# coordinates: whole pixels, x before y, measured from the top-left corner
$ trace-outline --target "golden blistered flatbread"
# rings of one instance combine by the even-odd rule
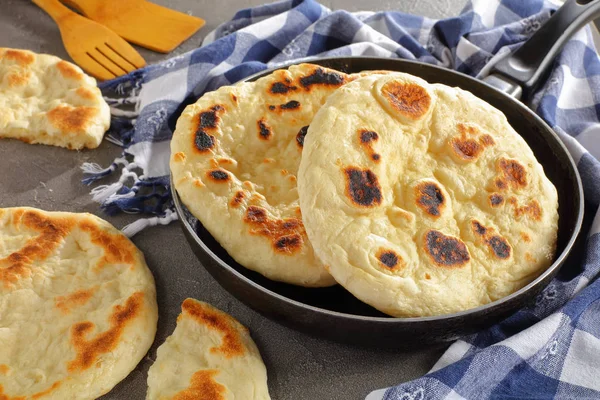
[[[97,148],[110,125],[110,111],[97,86],[95,79],[87,75],[77,66],[52,55],[38,54],[24,50],[5,48],[0,48],[0,138],[12,138],[31,143],[37,143],[65,147],[70,149]]]
[[[222,400],[270,400],[267,384],[267,372],[259,352],[247,329],[231,316],[203,302],[188,298],[182,303],[182,311],[177,320],[177,327],[171,336],[158,348],[156,361],[148,372],[148,385],[147,400],[178,400],[199,399]]]
[[[171,168],[174,184],[183,202],[234,259],[242,265],[271,279],[308,287],[330,286],[336,283],[318,261],[306,236],[298,203],[296,176],[302,152],[305,135],[314,115],[332,92],[350,80],[346,74],[309,64],[301,64],[285,70],[279,70],[252,83],[247,82],[219,89],[206,94],[194,104],[187,107],[178,121],[171,145]]]
[[[7,208],[0,211],[0,399],[95,399],[108,392],[131,372],[146,353],[154,339],[158,319],[154,280],[141,252],[123,235],[108,223],[92,215],[57,212],[47,212],[30,208]]]
[[[298,187],[304,223],[316,253],[337,281],[361,300],[392,316],[427,316],[445,314],[476,307],[506,296],[530,282],[552,263],[556,245],[558,216],[557,193],[525,141],[513,130],[502,113],[466,91],[437,84],[431,85],[419,78],[404,73],[361,78],[338,89],[316,115],[308,130],[298,176]]]

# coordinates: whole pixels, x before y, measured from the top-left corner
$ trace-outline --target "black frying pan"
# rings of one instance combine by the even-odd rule
[[[404,60],[361,57],[314,59],[310,62],[349,73],[381,69],[406,72],[420,77],[432,83],[440,83],[468,90],[503,112],[512,126],[528,143],[550,179],[557,188],[559,199],[559,225],[557,251],[554,263],[535,280],[517,292],[490,304],[458,313],[433,317],[411,318],[391,318],[359,301],[340,286],[318,289],[309,289],[271,281],[237,264],[182,204],[173,189],[175,205],[188,241],[202,264],[223,287],[244,303],[274,320],[307,333],[342,342],[391,347],[411,347],[454,340],[460,336],[476,332],[497,322],[531,302],[536,296],[554,277],[572,249],[582,224],[584,209],[582,185],[575,164],[566,149],[553,130],[541,119],[517,99],[528,97],[541,79],[564,42],[578,29],[600,13],[600,0],[588,1],[569,0],[539,31],[512,56],[501,61],[483,82],[463,74],[435,66]],[[254,80],[273,71],[269,69],[246,80]]]

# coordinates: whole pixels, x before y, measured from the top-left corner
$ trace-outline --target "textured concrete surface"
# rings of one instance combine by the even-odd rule
[[[151,351],[134,372],[102,399],[145,399],[146,373],[156,354],[156,349],[173,330],[181,302],[187,297],[194,297],[211,303],[236,317],[250,329],[262,353],[268,369],[270,392],[275,400],[361,399],[372,390],[415,378],[425,373],[442,353],[445,348],[429,349],[408,353],[368,350],[327,342],[287,329],[251,310],[222,289],[202,267],[186,243],[178,223],[169,226],[152,228],[136,236],[133,241],[145,254],[148,263],[156,278],[160,315],[158,333]],[[120,228],[137,217],[129,215],[110,217],[103,215],[88,194],[89,189],[80,183],[82,176],[79,166],[88,160],[107,166],[121,150],[107,141],[94,151],[75,152],[44,146],[34,146],[11,140],[1,140],[0,145],[0,207],[29,206],[58,211],[89,212],[99,215]],[[49,53],[69,59],[62,46],[58,29],[50,18],[28,0],[3,0],[0,15],[0,47],[14,47]],[[208,22],[204,28],[171,54],[178,54],[197,47],[204,36],[218,24],[231,17],[237,9],[261,3],[265,0],[232,0],[219,2],[204,0],[155,0],[160,4],[204,18]],[[463,6],[463,0],[402,0],[398,1],[376,0],[367,3],[359,0],[330,0],[322,2],[331,8],[355,11],[364,9],[385,10],[395,9],[437,18],[456,14]],[[142,50],[141,54],[151,63],[169,56]]]

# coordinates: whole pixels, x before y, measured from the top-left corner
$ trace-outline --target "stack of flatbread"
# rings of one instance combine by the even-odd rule
[[[340,284],[362,301],[390,315],[400,317],[432,316],[462,311],[500,299],[526,285],[552,263],[556,245],[558,216],[557,192],[524,140],[513,130],[502,113],[464,90],[426,82],[408,74],[377,71],[351,75],[310,64],[300,64],[251,82],[220,88],[187,107],[178,121],[172,144],[171,167],[174,183],[182,201],[238,263],[273,280],[308,287],[322,287]],[[30,208],[0,208],[0,399],[95,399],[124,379],[145,355],[154,340],[158,315],[154,280],[141,252],[109,223],[88,214],[46,212]],[[248,330],[232,317],[201,301],[186,299],[174,332],[159,349],[148,375],[148,399],[269,399],[266,368]],[[76,149],[97,147],[109,124],[109,110],[93,80],[76,67],[55,57],[0,47],[0,136]]]
[[[271,279],[312,288],[339,283],[359,299],[392,316],[405,317],[441,315],[476,307],[506,296],[529,283],[552,263],[556,244],[558,216],[557,192],[525,141],[513,130],[502,113],[464,90],[431,83],[404,73],[367,73],[351,75],[306,63],[277,71],[254,82],[246,82],[213,91],[186,108],[179,121],[171,144],[171,168],[176,189],[185,205],[238,263]]]

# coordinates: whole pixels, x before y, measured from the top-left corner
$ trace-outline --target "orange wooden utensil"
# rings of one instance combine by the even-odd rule
[[[81,12],[85,16],[108,27],[125,39],[133,43],[158,52],[168,53],[199,30],[206,23],[203,19],[186,14],[142,0],[61,0],[66,4]]]
[[[145,65],[145,61],[135,49],[115,33],[106,27],[79,15],[63,5],[57,0],[31,0],[48,13],[58,24],[66,51],[76,63],[87,72],[101,80],[111,79],[125,74]]]

